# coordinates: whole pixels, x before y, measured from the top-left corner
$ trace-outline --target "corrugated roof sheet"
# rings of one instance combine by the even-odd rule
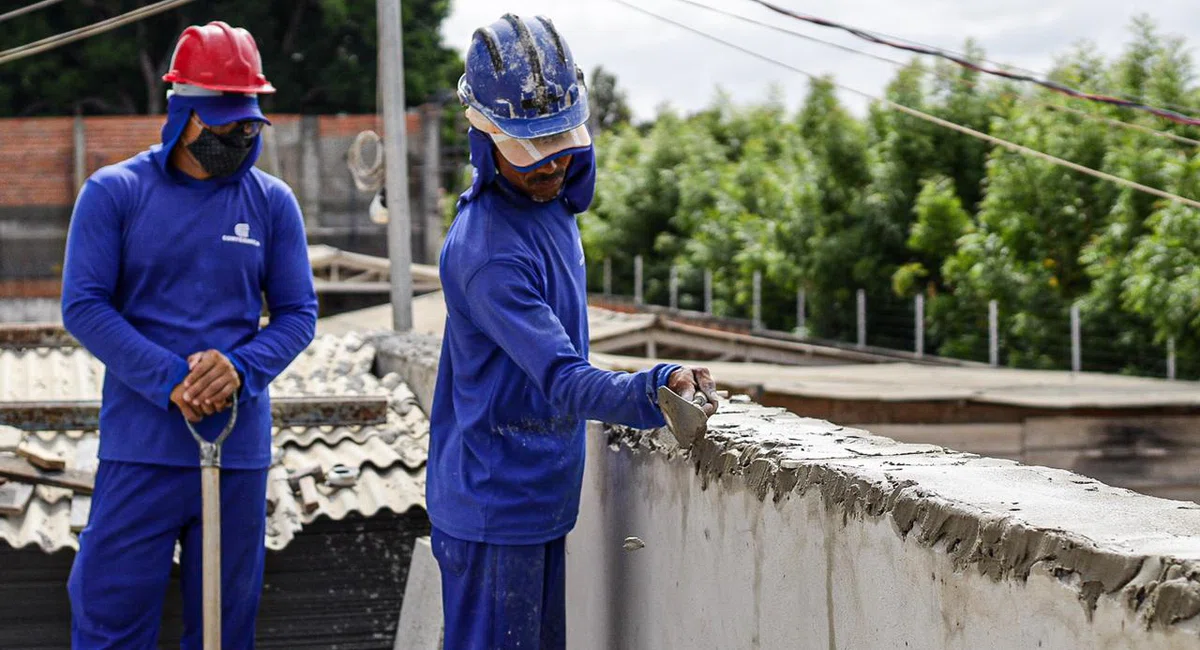
[[[273,550],[283,549],[304,526],[323,516],[337,521],[354,512],[368,517],[384,509],[401,514],[416,506],[424,506],[425,468],[428,446],[428,421],[408,387],[394,374],[379,378],[371,374],[376,346],[356,334],[319,337],[271,384],[272,395],[305,396],[348,395],[388,395],[389,413],[385,425],[276,428],[273,433],[276,451],[269,477],[268,500],[276,504],[268,519],[266,545]],[[0,352],[0,400],[98,399],[103,367],[83,349]],[[35,546],[46,552],[78,548],[76,528],[83,523],[91,499],[61,488],[38,486],[21,514],[0,516],[0,538],[15,548]],[[100,432],[92,431],[56,431],[26,432],[0,425],[0,454],[11,453],[23,441],[35,449],[63,456],[68,468],[94,472]],[[358,471],[356,483],[349,488],[318,484],[319,506],[311,513],[304,513],[300,497],[293,494],[287,480],[288,470],[318,464],[326,471],[338,464]]]
[[[371,372],[376,348],[357,332],[342,335],[319,335],[270,385],[270,394],[285,396],[324,395],[369,395],[384,394],[399,384],[399,377],[376,378]],[[104,365],[83,347],[45,347],[22,349],[0,349],[0,401],[100,400],[104,371]]]
[[[0,401],[99,399],[105,369],[98,360],[84,349],[69,347],[65,348],[13,349],[0,350]]]

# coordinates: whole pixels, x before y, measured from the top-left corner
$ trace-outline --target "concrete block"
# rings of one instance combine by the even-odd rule
[[[431,412],[440,354],[440,337],[431,336],[413,332],[402,334],[388,333],[373,341],[378,349],[375,372],[379,377],[394,372],[398,374],[415,394],[422,409],[426,414]]]
[[[415,542],[393,650],[441,650],[443,645],[443,628],[442,599],[439,568],[432,553],[430,538],[421,536]]]

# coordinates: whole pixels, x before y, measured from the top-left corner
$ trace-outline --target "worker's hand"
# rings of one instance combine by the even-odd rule
[[[698,390],[707,398],[707,403],[702,406],[705,414],[710,416],[717,411],[718,398],[715,383],[709,370],[703,367],[684,367],[673,372],[668,379],[668,388],[690,402]]]
[[[181,381],[173,390],[170,396],[170,401],[178,407],[187,420],[194,423],[200,421],[203,416],[201,412],[195,408],[183,398],[184,390],[184,385]]]
[[[217,350],[208,350],[190,355],[188,361],[191,371],[182,384],[184,388],[183,398],[193,409],[207,416],[223,410],[230,405],[232,396],[241,386],[241,381],[233,364]]]

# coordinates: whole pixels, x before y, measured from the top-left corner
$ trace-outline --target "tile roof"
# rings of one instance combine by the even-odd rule
[[[276,427],[273,432],[275,453],[268,481],[269,511],[266,544],[272,551],[284,548],[304,526],[323,516],[337,521],[354,512],[368,517],[384,509],[401,514],[414,507],[424,507],[425,465],[428,446],[428,421],[411,390],[394,373],[380,378],[373,375],[375,344],[355,334],[319,336],[270,386],[272,396],[386,395],[390,406],[386,423],[360,426]],[[98,399],[103,367],[85,350],[72,348],[0,352],[0,400]],[[0,539],[15,548],[34,546],[48,553],[78,547],[77,532],[85,519],[91,498],[63,488],[36,485],[32,496],[19,514],[0,515]],[[26,432],[0,425],[0,455],[13,452],[22,441],[34,449],[61,455],[69,468],[94,472],[100,433],[93,431],[50,431]],[[326,473],[337,464],[357,471],[356,483],[348,488],[318,484],[317,508],[305,514],[301,499],[289,488],[287,471],[318,464]]]

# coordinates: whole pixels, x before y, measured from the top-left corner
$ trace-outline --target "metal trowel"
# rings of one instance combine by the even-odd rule
[[[706,433],[708,417],[701,407],[707,403],[707,399],[702,392],[697,391],[692,401],[688,401],[667,387],[663,386],[658,389],[658,403],[670,430],[674,436],[680,448],[689,449]]]

